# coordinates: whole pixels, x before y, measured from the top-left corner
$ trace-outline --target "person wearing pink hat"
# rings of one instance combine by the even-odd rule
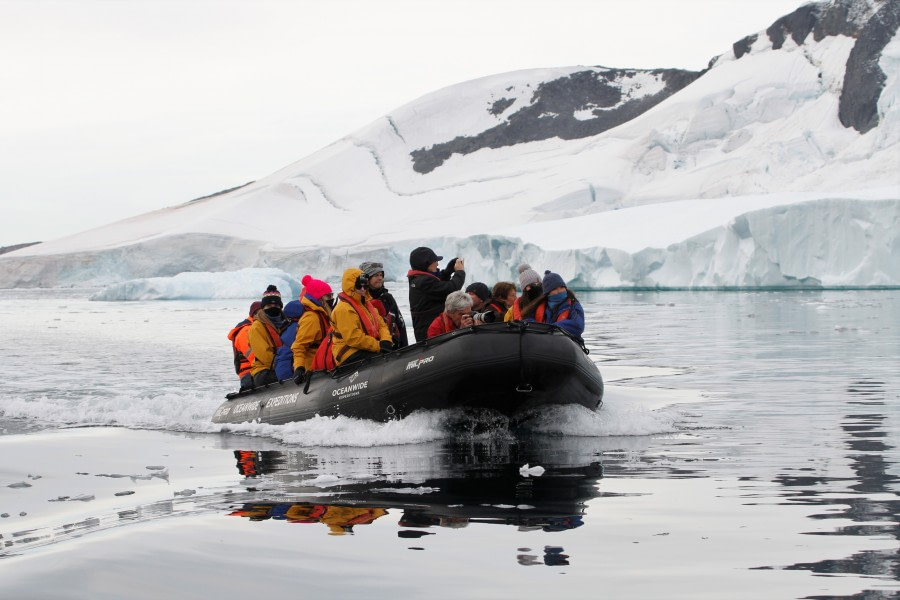
[[[302,384],[308,372],[312,370],[313,359],[319,346],[331,328],[331,312],[333,296],[333,290],[327,282],[313,278],[309,275],[305,275],[301,281],[304,291],[300,301],[305,309],[298,323],[297,333],[292,345],[294,373],[293,378],[297,385]]]

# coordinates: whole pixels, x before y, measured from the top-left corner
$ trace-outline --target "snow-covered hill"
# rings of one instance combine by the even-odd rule
[[[366,259],[381,259],[395,279],[405,273],[409,249],[425,243],[447,256],[464,255],[472,277],[483,280],[511,279],[520,260],[557,271],[580,287],[900,286],[900,18],[900,0],[838,0],[804,6],[758,33],[737,42],[702,72],[575,67],[514,72],[463,83],[425,96],[312,155],[244,187],[0,256],[0,287],[98,284],[191,271],[228,271],[248,267],[277,267],[292,273],[335,274]]]

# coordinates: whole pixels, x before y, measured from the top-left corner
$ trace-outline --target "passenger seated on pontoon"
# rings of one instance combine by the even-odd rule
[[[393,340],[385,322],[370,303],[370,297],[367,292],[368,278],[360,269],[350,268],[345,271],[342,278],[342,291],[339,295],[339,301],[332,313],[332,320],[334,325],[333,340],[333,354],[336,365],[357,361],[391,351],[393,344]]]
[[[283,305],[280,293],[274,285],[269,285],[261,300],[261,307],[256,314],[248,335],[250,348],[253,354],[253,361],[251,369],[254,386],[258,387],[278,381],[274,369],[276,350],[282,345],[281,334],[290,322],[284,318],[282,310]]]
[[[472,308],[473,312],[477,312],[481,311],[490,299],[490,291],[487,285],[482,282],[475,282],[466,287],[465,291],[471,298],[473,302]]]
[[[537,272],[532,269],[528,264],[523,264],[518,267],[520,288],[522,289],[522,295],[512,303],[504,318],[504,321],[517,321],[522,320],[522,309],[531,302],[537,299],[543,292],[541,285],[541,279]]]
[[[405,322],[396,300],[384,285],[385,274],[383,264],[378,262],[363,262],[359,267],[368,277],[369,293],[372,298],[382,304],[387,313],[385,320],[394,340],[394,348],[398,349],[409,345]]]
[[[522,320],[554,324],[581,341],[581,336],[585,327],[584,311],[573,292],[569,290],[561,276],[548,270],[545,274],[541,284],[545,292],[538,298],[527,305],[522,311]]]
[[[227,337],[232,343],[235,370],[240,380],[240,391],[248,390],[253,388],[253,380],[251,371],[253,356],[250,350],[248,335],[250,327],[254,321],[255,315],[261,305],[260,301],[255,301],[250,305],[248,317],[236,325],[229,333]]]
[[[304,293],[300,301],[305,309],[298,323],[297,333],[291,348],[293,355],[293,380],[299,385],[304,382],[307,372],[312,371],[313,360],[320,345],[331,326],[331,305],[333,294],[331,286],[326,281],[314,279],[309,275],[305,275],[301,281],[304,287]]]
[[[281,335],[282,345],[277,349],[275,359],[275,370],[278,380],[282,380],[291,379],[294,373],[293,362],[293,355],[292,346],[295,340],[298,328],[298,323],[306,308],[297,300],[292,300],[286,304],[283,310],[283,314],[288,323],[287,327],[282,331]]]
[[[445,310],[434,319],[427,331],[427,339],[440,335],[462,328],[470,327],[474,325],[472,314],[472,300],[468,293],[460,291],[456,291],[449,294],[445,301]]]

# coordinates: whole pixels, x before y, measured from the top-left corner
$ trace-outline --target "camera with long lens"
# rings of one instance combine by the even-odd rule
[[[495,311],[486,311],[488,312],[474,313],[473,312],[472,316],[474,323],[493,323],[497,321],[498,317],[498,313]]]
[[[368,289],[368,285],[369,277],[366,273],[361,273],[356,279],[354,287],[357,289]]]

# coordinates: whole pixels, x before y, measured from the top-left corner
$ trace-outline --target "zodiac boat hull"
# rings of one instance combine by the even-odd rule
[[[213,423],[257,422],[279,424],[308,419],[314,416],[345,416],[383,421],[404,417],[418,409],[442,409],[461,406],[492,409],[511,417],[544,405],[578,404],[594,410],[602,403],[603,383],[599,370],[579,343],[555,326],[535,323],[494,323],[455,331],[394,352],[340,367],[332,373],[316,372],[302,388],[288,380],[248,391],[231,394],[212,416]]]

